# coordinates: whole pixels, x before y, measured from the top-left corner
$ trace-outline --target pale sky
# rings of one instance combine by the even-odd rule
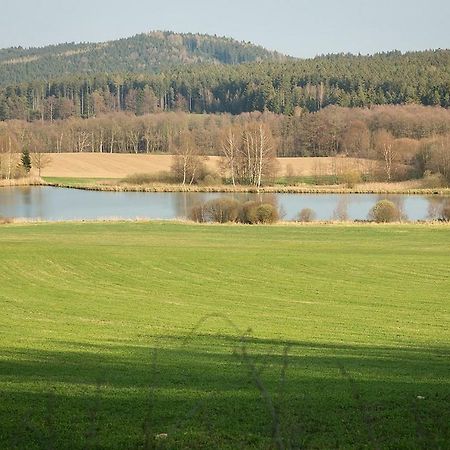
[[[339,52],[368,53],[397,49],[402,51],[435,48],[450,48],[450,0],[71,0],[0,0],[0,47],[19,46],[40,46],[52,43],[109,40],[153,30],[170,30],[180,32],[197,32],[229,36],[241,40],[250,41],[281,52],[300,57],[310,57],[318,54]]]

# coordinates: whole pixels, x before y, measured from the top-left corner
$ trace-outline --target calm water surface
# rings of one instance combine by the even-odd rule
[[[284,220],[294,220],[302,208],[310,208],[314,210],[317,219],[322,220],[345,218],[356,220],[365,220],[374,204],[381,199],[388,198],[400,207],[410,221],[431,219],[445,198],[438,196],[360,194],[266,194],[176,193],[154,193],[100,192],[48,187],[9,187],[0,189],[0,216],[16,218],[41,219],[46,221],[119,218],[128,219],[142,218],[155,219],[163,219],[186,218],[190,209],[196,204],[215,198],[227,196],[241,200],[248,200],[260,199],[276,203],[284,215]]]

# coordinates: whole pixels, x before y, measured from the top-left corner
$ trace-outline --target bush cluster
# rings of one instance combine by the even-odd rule
[[[198,185],[203,186],[215,186],[222,185],[223,181],[219,174],[207,173],[204,177],[203,179],[198,180]]]
[[[339,182],[343,184],[348,188],[354,188],[356,184],[361,183],[362,181],[362,176],[360,172],[356,171],[349,171],[342,173],[338,178]]]
[[[369,214],[369,219],[378,223],[385,223],[399,221],[403,218],[400,210],[392,201],[386,200],[381,200],[374,205]]]
[[[169,184],[181,183],[182,179],[179,174],[173,171],[170,172],[166,171],[162,171],[155,173],[137,173],[129,175],[122,179],[121,184],[142,185],[158,183]],[[218,174],[210,172],[205,168],[198,171],[192,181],[192,184],[203,186],[213,186],[222,184],[222,179]],[[187,180],[187,184],[191,184],[191,177]]]
[[[171,173],[162,171],[154,174],[148,173],[137,173],[129,175],[121,180],[121,183],[136,185],[142,185],[156,183],[169,183],[167,184],[173,183],[176,181],[174,177]]]
[[[446,186],[446,184],[445,177],[442,175],[438,173],[431,173],[428,169],[424,174],[421,183],[421,188],[432,189],[444,187]]]
[[[231,222],[249,224],[270,224],[279,221],[279,214],[275,205],[269,203],[265,203],[254,201],[239,202],[238,200],[223,197],[217,198],[195,206],[190,210],[189,219],[198,222],[206,222],[229,223]]]

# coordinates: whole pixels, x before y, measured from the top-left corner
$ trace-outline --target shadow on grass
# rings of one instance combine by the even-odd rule
[[[448,348],[390,348],[258,339],[248,336],[241,337],[194,334],[187,336],[172,336],[158,339],[155,347],[115,343],[97,345],[73,342],[52,342],[53,347],[62,350],[28,350],[6,349],[0,362],[0,448],[7,448],[299,448],[445,448],[450,439],[448,424],[450,398],[448,386]]]

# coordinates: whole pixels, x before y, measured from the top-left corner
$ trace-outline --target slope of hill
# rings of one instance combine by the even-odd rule
[[[31,82],[0,85],[0,120],[16,119],[29,120],[58,120],[73,116],[90,117],[109,112],[125,111],[139,115],[163,111],[184,111],[198,113],[225,113],[237,114],[254,111],[268,111],[290,115],[303,111],[317,111],[330,105],[337,105],[345,107],[369,107],[373,105],[417,103],[428,106],[450,107],[450,49],[403,53],[398,52],[382,53],[369,56],[339,54],[317,57],[312,59],[272,60],[226,65],[217,63],[185,64],[161,69],[159,73],[140,72],[136,73],[120,73],[120,67],[113,73],[77,74],[64,75],[50,80],[39,79],[39,72],[34,73],[35,79]],[[0,66],[0,78],[5,75]]]
[[[235,64],[272,59],[286,59],[283,55],[246,42],[240,42],[229,38],[196,34],[181,34],[170,32],[150,32],[123,39],[101,43],[67,43],[37,48],[26,49],[19,47],[0,50],[0,84],[16,83],[38,80],[45,80],[70,74],[158,72],[162,69],[181,64],[204,63]]]

